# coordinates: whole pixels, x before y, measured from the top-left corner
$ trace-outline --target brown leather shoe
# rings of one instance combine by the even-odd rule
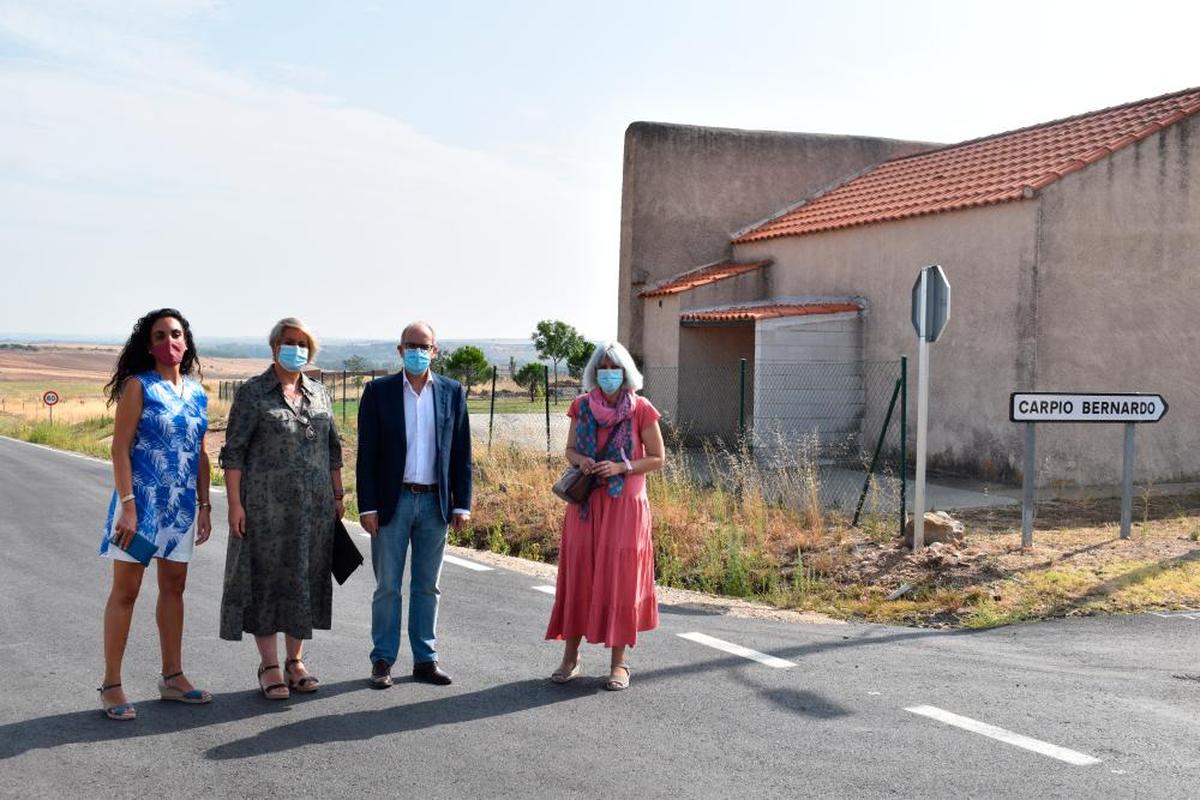
[[[451,677],[445,672],[438,667],[438,662],[434,661],[415,664],[413,670],[413,678],[418,681],[438,685],[448,685],[452,683]]]
[[[393,685],[393,680],[390,674],[391,666],[386,662],[382,660],[378,660],[373,663],[372,672],[370,679],[370,686],[375,689],[385,689]]]

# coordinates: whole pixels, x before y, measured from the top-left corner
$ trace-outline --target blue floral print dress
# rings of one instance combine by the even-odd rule
[[[196,486],[202,443],[207,427],[207,397],[199,381],[185,377],[178,391],[155,370],[137,374],[143,390],[143,408],[131,449],[132,478],[138,521],[138,534],[157,543],[156,557],[185,562],[190,560],[194,537],[193,531],[197,508]],[[129,561],[134,559],[111,543],[114,526],[120,512],[119,496],[113,490],[99,555]]]

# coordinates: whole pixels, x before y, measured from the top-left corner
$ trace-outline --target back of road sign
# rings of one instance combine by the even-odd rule
[[[924,267],[912,289],[912,323],[918,337],[928,342],[936,342],[943,331],[950,316],[951,288],[944,272],[939,265]],[[921,317],[922,301],[921,293],[923,283],[925,296],[924,310],[924,321]]]

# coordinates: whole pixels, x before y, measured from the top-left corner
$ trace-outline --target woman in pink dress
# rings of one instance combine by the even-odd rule
[[[575,421],[568,434],[565,454],[569,462],[597,478],[595,489],[584,504],[568,504],[563,523],[555,601],[545,638],[566,641],[561,665],[550,677],[555,683],[566,683],[580,674],[579,646],[583,638],[611,649],[610,672],[604,688],[616,691],[629,687],[630,672],[624,656],[627,647],[635,645],[638,632],[655,629],[658,622],[650,512],[644,475],[664,466],[664,445],[658,422],[660,415],[649,401],[637,395],[644,381],[629,353],[620,343],[612,342],[597,346],[581,378],[586,393],[574,399],[567,414]]]

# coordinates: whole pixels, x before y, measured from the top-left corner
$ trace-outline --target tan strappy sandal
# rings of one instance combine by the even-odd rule
[[[569,670],[565,670],[562,664],[550,675],[550,680],[557,684],[564,684],[569,682],[577,677],[581,674],[581,661],[578,657],[572,666]]]
[[[626,664],[613,665],[610,669],[610,675],[603,687],[609,691],[619,691],[627,689],[630,684],[630,667]],[[612,672],[619,669],[624,671],[624,678],[614,677]]]

